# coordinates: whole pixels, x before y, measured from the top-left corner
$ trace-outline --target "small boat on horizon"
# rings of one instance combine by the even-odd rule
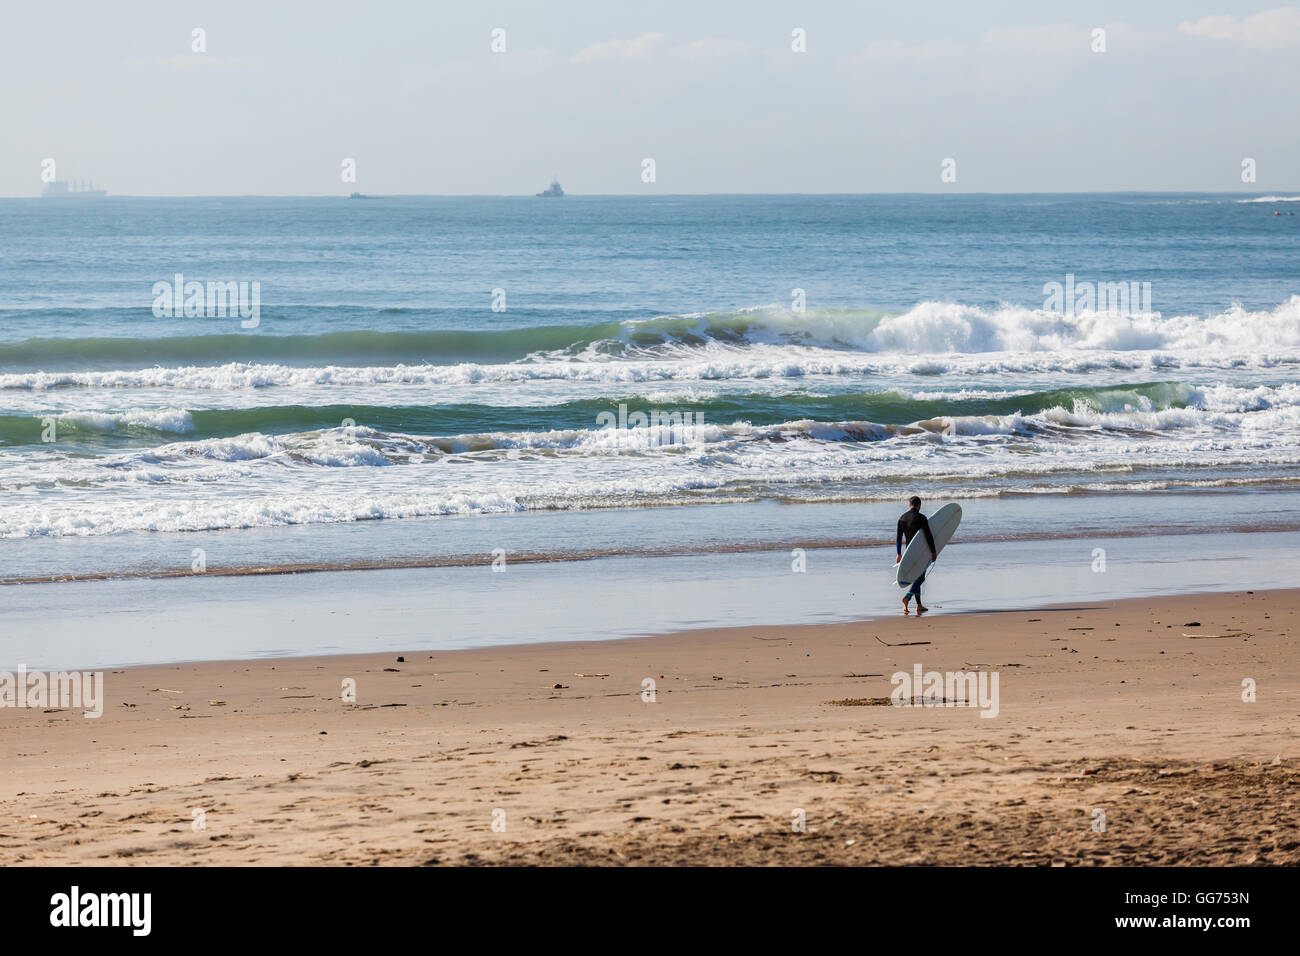
[[[552,197],[556,198],[563,197],[565,194],[557,178],[554,177],[549,187],[545,190],[536,194],[537,197]]]

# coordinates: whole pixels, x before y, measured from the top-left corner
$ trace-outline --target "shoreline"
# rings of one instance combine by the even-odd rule
[[[0,710],[0,737],[11,771],[0,785],[1,864],[62,864],[767,863],[1272,864],[1300,862],[1300,806],[1283,798],[1299,781],[1300,678],[1290,666],[1300,589],[1072,603],[1045,608],[823,624],[702,629],[634,639],[117,668],[109,675],[105,715],[92,720],[70,711]],[[977,708],[888,707],[892,675],[915,667],[1000,675],[998,716],[985,720]],[[356,680],[356,703],[339,700],[343,679]],[[1259,684],[1255,703],[1241,700],[1245,677]],[[641,700],[647,677],[655,682],[655,702]],[[807,818],[804,832],[791,829],[797,810]],[[499,810],[507,830],[492,830]],[[1093,829],[1101,808],[1107,829]]]
[[[0,580],[2,585],[80,583],[94,581],[266,576],[411,568],[471,567],[488,561],[505,544],[513,564],[560,564],[614,557],[670,557],[719,553],[752,554],[790,549],[888,548],[900,505],[889,500],[799,502],[764,499],[745,502],[696,502],[678,507],[650,506],[415,517],[199,531],[134,531],[117,534],[6,539],[10,567],[23,569]],[[933,492],[932,501],[956,500],[970,507],[958,539],[969,544],[1133,538],[1133,527],[1158,528],[1163,536],[1300,530],[1300,489],[1267,484],[1154,491],[1003,495],[989,499],[954,489]],[[194,569],[195,548],[205,553],[202,572]],[[863,529],[862,535],[845,535],[846,528]]]
[[[824,624],[711,625],[591,640],[555,640],[446,649],[426,648],[397,648],[380,652],[346,652],[327,654],[307,654],[273,657],[199,659],[100,666],[92,669],[117,674],[129,674],[189,667],[235,668],[253,665],[326,667],[326,663],[343,667],[350,662],[362,666],[372,666],[398,656],[416,659],[445,655],[494,654],[510,655],[521,652],[599,651],[602,647],[634,643],[687,639],[692,635],[708,636],[811,628],[885,625],[900,620],[929,625],[946,618],[988,618],[990,622],[1003,615],[1020,614],[1058,614],[1081,610],[1098,610],[1097,601],[1084,608],[1061,602],[1047,605],[1029,605],[1022,607],[949,610],[931,603],[927,614],[902,616],[899,603],[894,611]],[[1104,602],[1103,607],[1125,607],[1141,601],[1215,601],[1237,593],[1266,598],[1271,595],[1295,599],[1300,605],[1300,587],[1275,587],[1241,591],[1204,591],[1120,598]],[[73,666],[59,670],[88,672],[93,668]]]
[[[212,567],[199,572],[183,567],[96,572],[77,575],[0,578],[0,587],[128,580],[161,580],[209,577],[251,577],[344,572],[482,567],[492,565],[494,558],[490,552],[374,560],[358,559],[335,562],[303,562],[294,564]],[[608,548],[583,551],[509,552],[510,564],[561,564],[597,561],[607,558],[668,558],[692,555],[729,554],[748,555],[792,550],[821,551],[887,548],[894,542],[887,538],[851,538],[810,541],[798,537],[783,540],[735,543],[718,542],[661,549]],[[1048,533],[1035,532],[963,535],[960,542],[970,544],[1088,540],[1138,539],[1147,534],[1113,529]],[[1227,534],[1271,533],[1300,530],[1300,518],[1265,522],[1241,522],[1219,526],[1214,533]],[[1205,527],[1162,528],[1160,537],[1206,535]]]
[[[6,591],[7,636],[0,651],[0,669],[92,670],[204,660],[258,660],[418,649],[432,653],[494,646],[603,641],[721,626],[803,625],[888,619],[898,612],[900,594],[893,580],[893,547],[696,553],[659,557],[606,557],[585,562],[480,564],[475,566],[252,576],[193,575],[183,579],[137,579],[76,582]],[[926,601],[943,613],[1050,607],[1065,600],[1092,603],[1159,594],[1191,594],[1290,587],[1300,569],[1300,531],[951,543],[926,585]],[[1245,559],[1263,546],[1272,557],[1266,564]]]

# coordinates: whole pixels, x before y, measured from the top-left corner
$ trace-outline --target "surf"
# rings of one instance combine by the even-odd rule
[[[853,356],[976,356],[994,353],[1018,353],[1007,368],[1025,367],[1035,354],[1168,352],[1182,360],[1213,364],[1217,357],[1300,352],[1300,294],[1268,311],[1250,311],[1238,305],[1209,316],[1097,312],[1070,314],[1009,304],[993,308],[941,300],[923,301],[900,313],[868,309],[791,310],[770,306],[599,323],[490,329],[353,330],[311,334],[221,333],[142,337],[45,337],[0,343],[0,387],[17,387],[66,368],[68,375],[53,378],[71,384],[119,376],[129,383],[132,369],[151,374],[170,364],[173,370],[270,367],[283,376],[324,366],[357,370],[377,364],[388,369],[442,369],[474,365],[481,376],[502,376],[501,367],[515,367],[515,374],[562,374],[562,367],[600,366],[652,362],[684,365],[713,355],[745,366],[747,353],[770,360],[786,349],[791,370],[828,374],[836,353],[853,368]],[[274,315],[267,315],[262,326],[274,328]]]
[[[259,433],[274,436],[329,432],[357,425],[373,434],[404,433],[448,445],[471,435],[478,444],[500,440],[512,447],[525,442],[514,435],[599,434],[598,423],[621,409],[722,427],[739,436],[743,428],[781,440],[807,434],[822,440],[861,440],[926,431],[952,434],[1031,433],[1054,426],[1146,430],[1213,428],[1234,430],[1272,415],[1278,428],[1300,411],[1300,385],[1254,386],[1159,381],[1101,386],[1000,392],[988,389],[943,391],[888,389],[821,394],[803,391],[774,394],[756,392],[616,393],[606,397],[541,402],[532,406],[475,403],[373,405],[352,403],[265,405],[225,408],[143,407],[41,408],[25,414],[0,414],[0,448],[40,444],[53,438],[93,445],[97,442],[151,447],[169,436],[183,436],[196,442]]]

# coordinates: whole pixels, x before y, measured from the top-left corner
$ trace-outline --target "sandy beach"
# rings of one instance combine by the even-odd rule
[[[456,865],[461,864],[1292,864],[1300,862],[1300,775],[1297,770],[1300,687],[1292,649],[1300,589],[1081,603],[1075,606],[818,625],[701,630],[628,640],[156,666],[107,671],[104,716],[89,720],[76,710],[0,708],[0,864]],[[891,707],[892,674],[928,671],[997,674],[996,717],[973,707]],[[340,700],[346,679],[355,680],[356,702]],[[1248,678],[1257,699],[1242,700]]]

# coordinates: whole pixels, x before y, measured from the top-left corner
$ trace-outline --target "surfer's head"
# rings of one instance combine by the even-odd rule
[[[912,509],[918,509],[921,507],[922,501],[919,496],[912,496],[909,500],[909,504]]]

